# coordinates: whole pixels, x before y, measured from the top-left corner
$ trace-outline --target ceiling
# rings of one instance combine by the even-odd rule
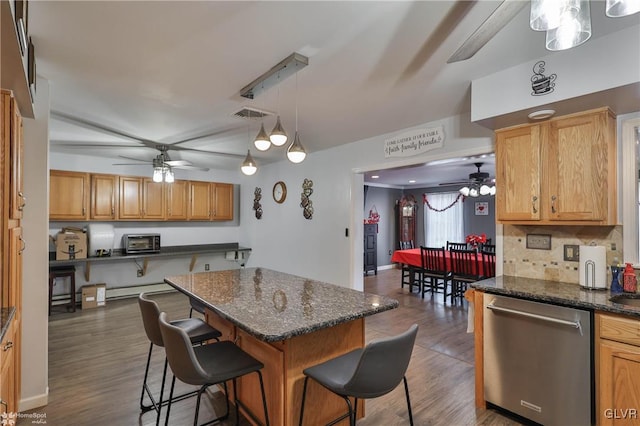
[[[50,80],[52,117],[50,123],[51,151],[96,155],[122,163],[120,156],[149,159],[157,154],[148,144],[152,142],[216,153],[170,150],[172,159],[185,159],[200,167],[237,169],[261,122],[235,117],[233,113],[247,106],[280,114],[290,136],[294,133],[296,104],[300,139],[309,153],[470,111],[470,81],[548,54],[544,47],[544,34],[529,30],[527,6],[471,59],[447,65],[447,59],[501,2],[488,0],[475,2],[457,1],[330,1],[252,1],[38,1],[30,3],[29,31],[36,47],[38,73]],[[290,77],[250,101],[238,95],[242,88],[295,51],[309,58],[309,65],[298,72],[297,77]],[[593,39],[638,23],[638,16],[615,19],[605,18],[602,0],[592,4]],[[439,166],[438,173],[419,173],[453,180],[462,179],[475,170],[470,159]],[[284,148],[272,148],[264,153],[251,149],[259,165],[284,159]],[[274,116],[264,120],[268,132],[274,126]],[[493,173],[490,160],[486,171]]]

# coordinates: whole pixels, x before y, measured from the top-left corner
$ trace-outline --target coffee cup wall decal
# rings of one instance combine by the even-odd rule
[[[545,67],[546,63],[543,61],[539,61],[534,65],[533,70],[534,74],[531,78],[531,86],[533,91],[530,95],[537,96],[545,95],[554,91],[555,83],[557,76],[555,73],[548,76],[544,75]]]

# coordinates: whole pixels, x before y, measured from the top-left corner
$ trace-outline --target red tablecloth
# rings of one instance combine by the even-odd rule
[[[421,253],[420,248],[413,248],[415,249],[397,250],[392,255],[391,261],[394,262],[410,265],[418,267],[422,267],[421,258]],[[484,263],[481,254],[476,254],[477,262],[474,262],[473,269],[475,269],[475,265],[480,264],[482,269],[481,274],[484,270],[488,269],[484,267]],[[446,263],[447,270],[451,270],[450,255],[450,251],[445,251],[445,255]]]

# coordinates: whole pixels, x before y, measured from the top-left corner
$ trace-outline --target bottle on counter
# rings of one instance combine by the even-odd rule
[[[623,275],[623,292],[635,293],[637,289],[637,279],[635,275],[635,272],[631,263],[627,263]]]
[[[610,290],[613,293],[619,293],[623,291],[623,289],[620,283],[620,278],[621,267],[615,261],[615,264],[611,266],[612,279],[611,283]]]

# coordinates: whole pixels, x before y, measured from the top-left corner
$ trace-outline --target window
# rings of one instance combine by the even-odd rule
[[[431,193],[425,194],[426,200],[424,212],[425,245],[429,247],[441,247],[446,246],[446,241],[459,242],[465,242],[464,236],[463,207],[459,192],[447,192],[445,193]]]

